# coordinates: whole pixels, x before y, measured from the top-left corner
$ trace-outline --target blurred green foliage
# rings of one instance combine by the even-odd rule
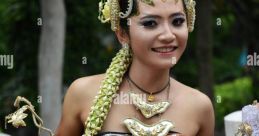
[[[217,101],[215,104],[215,112],[217,125],[220,127],[222,127],[224,123],[224,117],[232,112],[239,110],[241,110],[243,106],[247,105],[252,103],[253,96],[252,95],[252,81],[250,77],[244,77],[234,80],[234,81],[221,84],[215,86],[215,96]]]
[[[41,27],[37,25],[37,19],[41,18],[40,9],[40,1],[30,0],[1,0],[0,5],[0,54],[14,54],[14,69],[9,70],[4,67],[0,67],[0,122],[3,123],[3,117],[15,110],[12,106],[17,95],[25,96],[38,108],[37,97],[38,93],[37,82],[38,78],[37,73],[38,62],[37,58],[40,32]],[[254,80],[248,77],[240,78],[247,74],[245,68],[239,65],[239,57],[243,48],[250,44],[250,38],[253,35],[258,37],[258,33],[245,34],[246,26],[254,27],[250,25],[243,25],[239,17],[247,19],[247,22],[252,22],[258,19],[259,12],[258,8],[249,8],[248,14],[244,15],[236,13],[235,6],[231,5],[231,2],[227,2],[223,0],[214,1],[213,12],[213,56],[213,60],[214,80],[215,84],[221,84],[215,86],[215,96],[221,96],[222,103],[216,103],[215,107],[216,117],[218,126],[223,127],[223,116],[235,110],[239,110],[245,105],[251,102],[252,81]],[[72,81],[80,77],[101,73],[104,73],[112,58],[120,47],[116,41],[114,33],[110,29],[110,24],[102,24],[97,20],[98,12],[98,0],[65,0],[66,10],[67,15],[66,22],[66,31],[64,65],[64,73],[63,77],[64,86],[69,86]],[[197,60],[195,52],[196,48],[195,41],[196,34],[195,31],[189,35],[188,45],[179,63],[172,69],[172,73],[177,79],[185,84],[196,88],[198,85]],[[259,2],[258,0],[241,2],[243,7],[247,7],[256,6]],[[87,64],[82,63],[84,57],[87,57]],[[217,25],[219,18],[221,21],[221,25]],[[1,129],[3,125],[4,124],[0,124]]]

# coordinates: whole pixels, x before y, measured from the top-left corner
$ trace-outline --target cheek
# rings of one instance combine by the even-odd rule
[[[151,47],[153,40],[154,42],[154,37],[150,34],[148,34],[144,31],[143,30],[141,27],[142,26],[140,26],[134,25],[130,26],[130,37],[131,45],[134,52],[134,49],[138,49],[139,50],[143,49],[147,49]]]
[[[183,47],[185,50],[186,44],[187,46],[188,35],[188,31],[186,28],[186,30],[178,32],[177,39],[180,47]]]
[[[188,35],[188,30],[186,29],[187,30],[183,29],[185,30],[182,29],[182,30],[175,33],[176,35],[176,37],[177,43],[179,47],[178,49],[179,49],[176,54],[176,56],[178,59],[179,60],[183,54],[185,50],[187,45]]]

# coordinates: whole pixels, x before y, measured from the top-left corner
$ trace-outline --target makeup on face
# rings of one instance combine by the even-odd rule
[[[146,4],[139,2],[139,14],[131,17],[130,36],[131,45],[135,60],[136,58],[143,63],[151,65],[155,65],[161,67],[171,67],[174,61],[176,60],[172,60],[172,57],[179,59],[185,49],[188,37],[188,32],[186,16],[182,2],[175,3],[174,1],[167,1],[164,3],[159,0],[154,0],[155,6],[150,6]]]
[[[168,17],[170,18],[165,18],[161,16],[154,14],[145,14],[145,12],[143,16],[138,19],[138,23],[139,25],[144,27],[145,28],[149,29],[156,28],[159,24],[164,22],[168,20],[168,21],[172,26],[173,27],[181,27],[186,20],[185,14],[181,12],[176,12],[178,13],[173,13],[173,14]]]

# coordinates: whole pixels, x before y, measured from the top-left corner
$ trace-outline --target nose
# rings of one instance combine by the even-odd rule
[[[160,29],[162,30],[161,33],[158,38],[161,42],[169,43],[175,40],[176,37],[172,29],[169,24],[165,24],[164,23],[163,28]]]

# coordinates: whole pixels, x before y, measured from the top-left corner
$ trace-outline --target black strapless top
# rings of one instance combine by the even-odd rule
[[[131,133],[121,132],[114,132],[108,131],[110,132],[101,132],[96,135],[99,136],[132,136],[132,134]],[[168,135],[169,134],[180,134],[180,133],[173,131],[169,131]]]

